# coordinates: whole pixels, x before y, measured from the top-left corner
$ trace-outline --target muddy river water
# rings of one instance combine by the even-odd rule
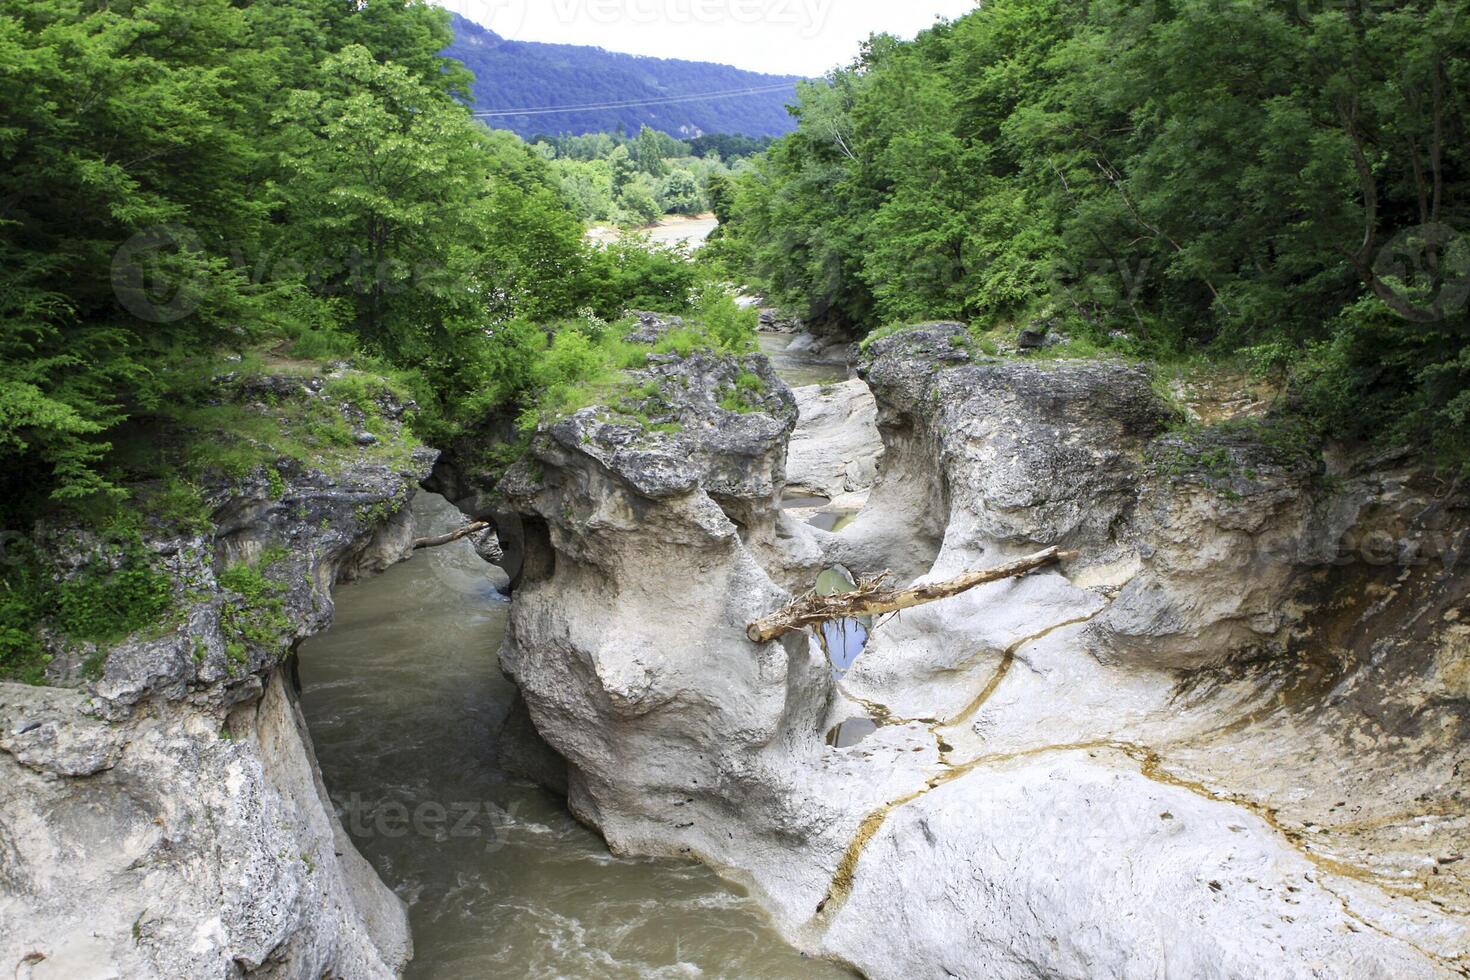
[[[303,645],[299,662],[304,707],[327,786],[344,823],[360,850],[409,906],[417,955],[406,973],[411,978],[736,978],[836,978],[850,975],[830,964],[805,958],[779,939],[754,901],[698,863],[615,858],[598,836],[576,822],[558,799],[495,768],[495,734],[514,694],[496,661],[510,606],[495,590],[490,569],[466,542],[427,551],[383,574],[337,589],[337,625]],[[463,518],[440,498],[422,494],[415,502],[427,534],[456,527]]]

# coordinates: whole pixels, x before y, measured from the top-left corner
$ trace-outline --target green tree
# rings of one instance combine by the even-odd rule
[[[462,298],[447,280],[462,269],[446,269],[446,263],[459,259],[451,244],[467,237],[488,188],[475,178],[473,141],[468,140],[469,126],[453,108],[438,103],[432,92],[402,67],[379,64],[364,47],[351,46],[325,60],[315,87],[296,90],[275,118],[281,132],[281,161],[288,174],[281,186],[282,233],[275,245],[282,254],[318,256],[319,265],[308,272],[317,291],[345,295],[353,301],[355,326],[369,344],[398,355],[421,348],[413,334],[433,328],[446,311],[424,321],[414,317],[425,298],[419,287],[427,285],[429,294],[451,307]]]
[[[16,0],[0,16],[0,97],[7,109],[0,135],[0,397],[0,458],[8,497],[42,486],[63,497],[82,497],[110,487],[98,471],[111,427],[158,397],[147,363],[151,351],[225,341],[253,314],[250,289],[223,256],[258,239],[268,211],[250,192],[260,153],[248,137],[247,103],[232,96],[256,60],[244,17],[225,0],[165,0],[87,8],[57,0]],[[166,297],[148,293],[142,274],[144,265],[167,270],[178,289]],[[149,228],[166,229],[140,241]],[[136,249],[119,252],[131,238]]]
[[[645,125],[641,129],[634,145],[633,156],[641,170],[648,175],[655,177],[663,176],[667,171],[664,163],[665,151],[665,144],[661,134]]]
[[[646,175],[641,173],[638,177],[624,185],[617,198],[617,203],[622,212],[623,219],[630,223],[644,224],[656,221],[664,212],[658,200],[658,186]]]
[[[658,183],[657,200],[663,212],[671,214],[697,214],[703,212],[705,203],[696,178],[687,170],[676,170],[669,173]]]

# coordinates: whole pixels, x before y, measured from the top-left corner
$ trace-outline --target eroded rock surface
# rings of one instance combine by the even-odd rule
[[[799,423],[790,442],[786,473],[787,488],[835,499],[870,490],[876,481],[883,452],[882,439],[876,428],[877,406],[869,387],[860,379],[837,384],[796,388],[793,392],[799,413]]]
[[[533,460],[508,485],[528,533],[527,564],[503,656],[537,729],[567,762],[571,805],[621,852],[695,856],[752,887],[793,942],[878,977],[1321,976],[1375,978],[1461,975],[1470,959],[1466,889],[1466,568],[1403,556],[1377,565],[1343,543],[1381,534],[1401,543],[1464,534],[1465,502],[1439,498],[1423,475],[1376,461],[1323,463],[1248,433],[1177,435],[1146,371],[1125,364],[972,360],[960,325],[929,324],[873,343],[864,372],[876,396],[886,456],[870,505],[855,525],[836,536],[789,525],[772,512],[785,479],[784,439],[795,421],[788,402],[775,397],[765,419],[720,414],[703,381],[722,372],[696,364],[679,437],[618,432],[590,410],[537,436]],[[758,648],[744,638],[744,624],[781,606],[811,568],[839,560],[856,572],[942,578],[1056,544],[1080,553],[1061,568],[979,589],[880,624],[853,670],[838,683],[818,647],[796,637]],[[881,721],[880,729],[848,749],[828,746],[827,728],[858,714]]]
[[[393,977],[413,954],[405,907],[353,848],[323,787],[289,674],[292,645],[331,624],[333,583],[408,557],[415,534],[406,505],[436,454],[412,448],[400,427],[404,405],[382,404],[380,433],[322,468],[281,461],[270,480],[265,472],[206,488],[211,530],[182,537],[147,527],[143,544],[161,558],[172,582],[175,607],[165,622],[102,651],[57,648],[50,688],[0,683],[0,970],[34,978],[127,977]],[[59,575],[101,546],[91,529],[59,526],[39,533],[57,548]],[[266,601],[252,605],[220,583],[223,571],[242,562],[255,563],[270,584]],[[271,380],[289,396],[321,397],[321,384],[292,377]]]

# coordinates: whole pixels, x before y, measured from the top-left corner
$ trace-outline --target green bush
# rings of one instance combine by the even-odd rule
[[[692,326],[668,331],[658,340],[653,349],[656,354],[675,354],[681,357],[688,357],[696,351],[715,349],[711,338],[703,331]]]
[[[97,671],[109,645],[165,621],[174,604],[170,580],[157,566],[154,557],[135,541],[111,547],[67,581],[57,581],[39,558],[32,543],[18,539],[7,539],[0,571],[0,678],[34,684],[43,684],[49,658],[39,640],[38,631],[44,623],[71,641],[96,643],[101,650],[87,665],[89,673]]]
[[[1452,322],[1428,326],[1411,324],[1383,308],[1376,299],[1365,299],[1344,313],[1332,339],[1308,346],[1289,366],[1289,379],[1303,411],[1333,434],[1378,443],[1428,447],[1444,464],[1470,476],[1470,345],[1456,335],[1458,325]]]
[[[579,306],[588,307],[606,319],[617,319],[630,310],[647,310],[666,313],[687,312],[702,271],[676,249],[652,247],[633,239],[592,250],[587,260]]]
[[[748,371],[742,371],[737,378],[734,389],[722,397],[719,403],[721,407],[727,411],[743,414],[761,411],[766,390],[765,382],[757,375]]]
[[[707,285],[700,291],[696,315],[705,330],[720,350],[736,354],[752,352],[757,348],[758,312],[754,307],[742,309],[727,289],[718,285]]]
[[[49,660],[37,636],[37,627],[53,604],[46,580],[27,541],[6,539],[3,564],[0,568],[0,679],[32,684],[44,684],[44,672]]]
[[[266,550],[255,563],[241,562],[232,565],[217,575],[220,586],[238,597],[238,601],[226,601],[221,607],[221,629],[225,639],[227,656],[232,673],[247,665],[251,648],[277,653],[289,635],[292,625],[286,614],[282,597],[287,590],[286,586],[267,578],[263,571],[281,560],[285,553],[281,550]]]
[[[76,577],[57,585],[54,592],[54,624],[71,639],[96,642],[102,644],[116,641],[159,622],[173,604],[169,578],[155,568],[151,556],[140,548],[130,548],[123,553],[116,569],[101,561],[88,566]]]

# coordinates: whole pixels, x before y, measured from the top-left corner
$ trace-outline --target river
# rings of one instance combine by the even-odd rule
[[[488,567],[466,542],[426,551],[382,574],[336,590],[337,622],[329,632],[302,645],[299,662],[303,704],[326,784],[351,836],[384,880],[409,904],[416,954],[406,973],[409,978],[560,978],[607,980],[675,977],[839,979],[851,975],[831,964],[805,958],[778,938],[755,901],[698,863],[615,858],[598,836],[576,822],[558,798],[496,769],[494,738],[515,691],[498,669],[497,655],[510,607],[494,590]],[[440,497],[420,493],[414,504],[427,534],[456,527],[463,518]]]
[[[775,371],[793,388],[816,385],[840,384],[854,375],[850,365],[841,361],[816,359],[804,353],[793,353],[789,349],[797,339],[797,335],[763,332],[758,335],[760,349],[770,360]]]

